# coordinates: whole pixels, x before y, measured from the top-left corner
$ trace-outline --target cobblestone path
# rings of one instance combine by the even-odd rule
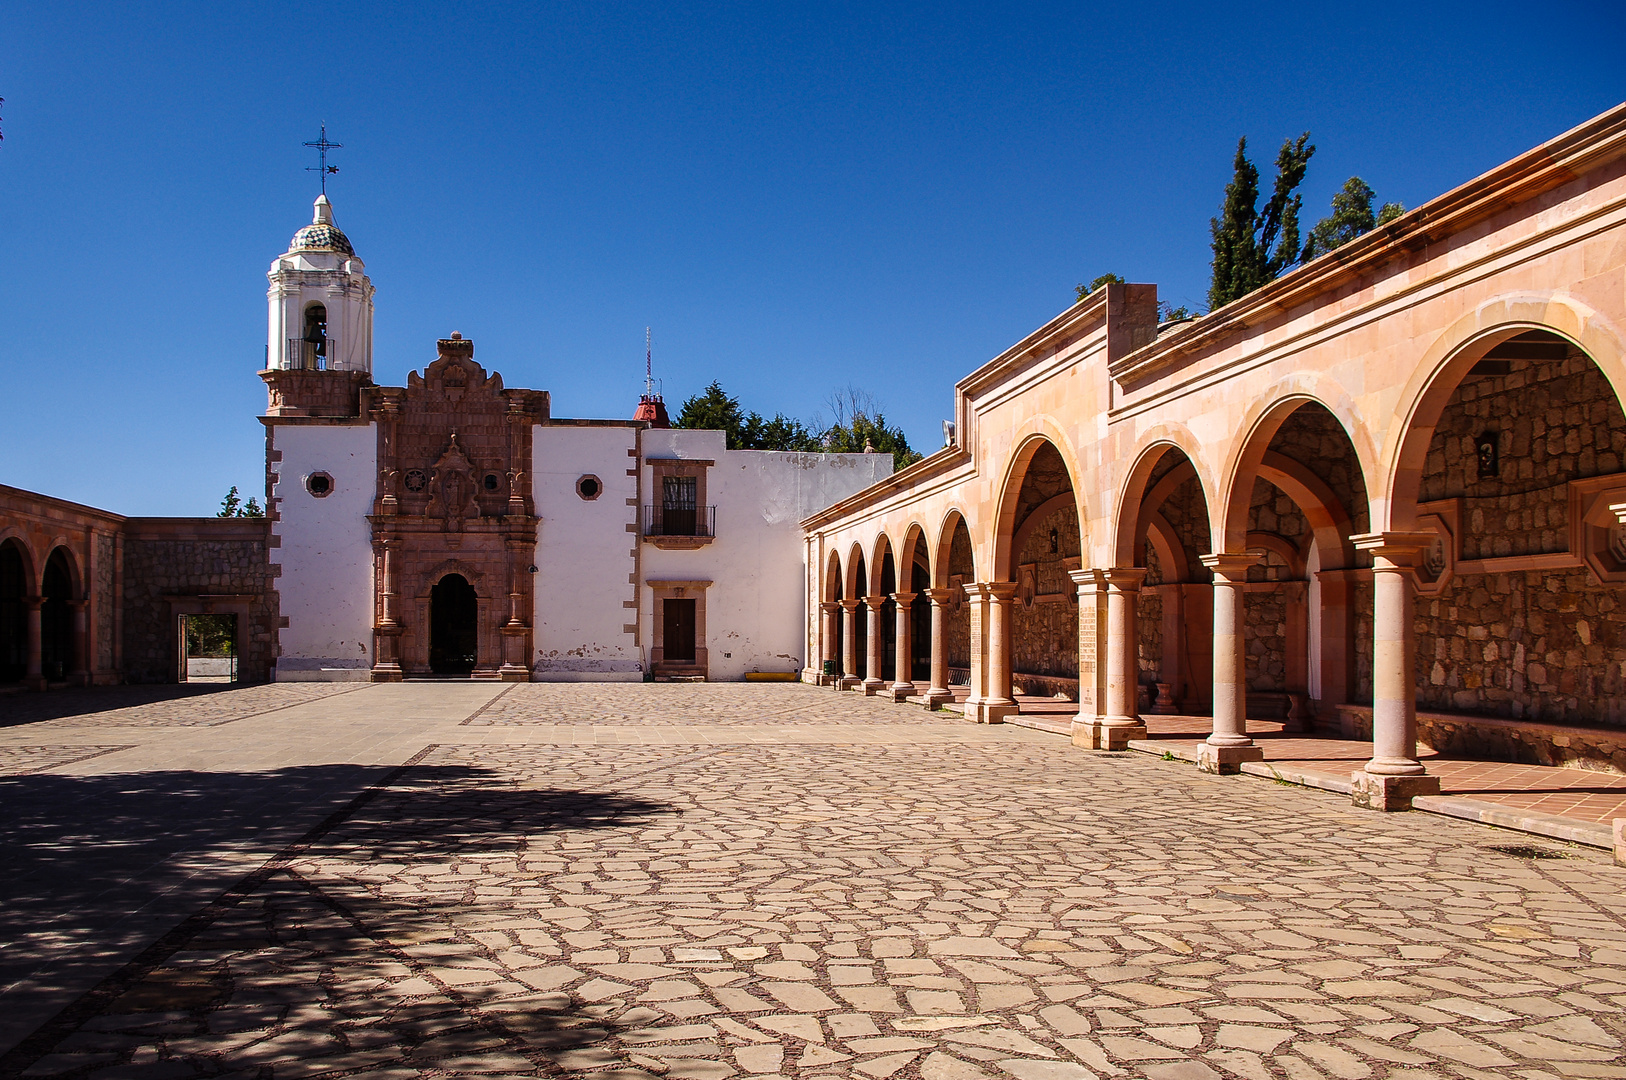
[[[1344,798],[1244,777],[1214,777],[1141,755],[1089,754],[1043,732],[974,726],[925,711],[802,686],[523,686],[459,698],[387,775],[368,774],[350,804],[183,922],[0,1059],[7,1074],[105,1080],[441,1076],[1014,1078],[1146,1077],[1150,1080],[1626,1076],[1626,876],[1601,853],[1435,817],[1355,811]],[[387,714],[417,688],[372,688],[249,721],[289,733],[311,763],[374,703]],[[518,742],[504,732],[545,724],[673,727],[661,745]],[[101,755],[60,766],[88,777],[116,769],[134,730],[95,732]],[[13,783],[36,782],[54,768],[43,756]],[[670,742],[691,725],[711,733],[706,741]],[[239,724],[180,737],[217,740]]]

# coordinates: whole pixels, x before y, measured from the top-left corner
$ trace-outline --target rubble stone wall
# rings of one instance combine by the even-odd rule
[[[128,520],[124,541],[124,662],[128,682],[175,682],[178,669],[178,616],[209,611],[226,614],[244,605],[248,617],[238,619],[239,682],[254,683],[269,681],[276,639],[278,603],[267,555],[269,523],[263,519],[171,518]]]

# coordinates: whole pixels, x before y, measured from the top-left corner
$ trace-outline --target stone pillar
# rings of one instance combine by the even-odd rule
[[[1115,751],[1125,750],[1129,740],[1146,738],[1146,729],[1139,717],[1137,704],[1139,643],[1137,606],[1138,590],[1147,572],[1145,568],[1121,567],[1099,570],[1101,583],[1105,585],[1107,602],[1107,639],[1105,643],[1105,700],[1088,739],[1090,748]],[[1075,733],[1075,744],[1081,743]]]
[[[840,617],[841,606],[833,601],[820,602],[820,643],[818,667],[813,680],[816,686],[834,685],[839,676],[825,673],[826,662],[836,661],[837,621]]]
[[[511,540],[507,544],[509,551],[508,565],[509,575],[509,618],[499,631],[502,637],[503,663],[498,670],[499,678],[505,682],[529,682],[530,670],[526,662],[528,649],[526,643],[531,629],[523,617],[523,593],[521,589],[521,560],[528,561],[526,544]],[[517,476],[511,476],[511,493]]]
[[[73,610],[74,653],[72,670],[68,674],[69,681],[72,685],[79,686],[89,685],[91,681],[90,671],[91,667],[87,611],[90,601],[82,599],[70,602]]]
[[[46,690],[46,681],[43,675],[42,660],[42,605],[45,599],[40,596],[26,596],[21,599],[26,608],[26,673],[22,683],[26,688],[41,691]]]
[[[893,702],[902,702],[916,692],[912,676],[912,624],[910,619],[913,602],[917,594],[909,592],[896,592],[890,596],[895,604],[895,680],[886,690]]]
[[[1357,549],[1369,552],[1374,559],[1373,756],[1363,769],[1353,774],[1352,800],[1356,806],[1380,810],[1409,810],[1413,797],[1439,793],[1439,778],[1429,775],[1416,757],[1414,594],[1413,566],[1435,537],[1432,533],[1389,533],[1362,534],[1351,538]]]
[[[953,695],[949,687],[948,659],[946,653],[946,629],[947,605],[953,596],[952,590],[944,588],[933,588],[921,593],[931,602],[930,671],[930,685],[924,696],[925,708],[933,709],[946,702],[952,701]]]
[[[1091,568],[1067,572],[1077,588],[1078,619],[1079,681],[1078,709],[1071,726],[1071,735],[1075,746],[1094,749],[1101,719],[1100,712],[1102,697],[1100,690],[1101,673],[1098,658],[1098,643],[1100,635],[1098,601],[1103,587],[1099,573]]]
[[[374,682],[394,682],[403,680],[403,672],[399,662],[399,640],[404,628],[396,618],[394,606],[397,594],[397,560],[394,553],[399,547],[398,540],[386,540],[381,543],[382,551],[382,581],[379,624],[375,629],[375,661],[369,677]]]
[[[1213,713],[1211,734],[1199,748],[1198,765],[1200,770],[1213,773],[1236,773],[1242,762],[1263,760],[1263,752],[1246,733],[1245,589],[1248,569],[1257,562],[1257,557],[1249,554],[1210,554],[1201,557],[1201,562],[1213,572]]]
[[[1018,586],[1011,582],[967,584],[965,588],[974,605],[972,612],[973,649],[972,697],[966,700],[965,717],[981,723],[1002,723],[1005,717],[1020,712],[1011,694],[1010,606]]]
[[[882,677],[884,640],[881,613],[887,598],[885,593],[862,598],[868,610],[865,674],[862,685],[866,696],[874,696],[887,685]]]
[[[857,623],[856,612],[861,602],[855,599],[839,601],[839,605],[843,612],[843,674],[837,683],[838,689],[849,690],[861,685],[862,679],[857,673],[858,664],[856,634]]]

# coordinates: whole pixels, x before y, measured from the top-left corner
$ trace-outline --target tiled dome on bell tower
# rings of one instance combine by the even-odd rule
[[[276,258],[269,271],[267,369],[372,373],[373,287],[351,243],[334,222],[332,206],[324,192],[315,202],[313,220],[295,234],[286,252]]]

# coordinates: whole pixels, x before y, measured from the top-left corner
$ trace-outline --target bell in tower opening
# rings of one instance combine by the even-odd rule
[[[327,332],[327,314],[325,306],[321,304],[313,304],[305,309],[305,331],[303,337],[302,362],[299,366],[307,370],[325,370],[328,365]]]

